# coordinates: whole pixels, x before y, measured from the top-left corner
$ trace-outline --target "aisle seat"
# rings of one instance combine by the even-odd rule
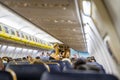
[[[68,72],[52,72],[48,73],[50,72],[45,72],[42,76],[41,80],[118,80],[115,76],[108,74],[94,74],[86,73],[82,73]]]
[[[5,68],[7,69],[11,69],[15,72],[17,76],[17,80],[39,80],[40,79],[42,74],[44,71],[48,71],[48,69],[45,64],[30,64],[16,65],[12,64],[7,67]]]
[[[55,62],[59,63],[60,67],[60,69],[62,72],[65,66],[65,63],[62,61],[54,60],[50,62]]]
[[[61,72],[60,65],[57,63],[55,63],[51,62],[53,63],[49,62],[51,63],[46,63],[49,67],[50,68],[50,72]]]
[[[16,75],[13,74],[9,72],[5,71],[0,71],[0,80],[16,80]]]

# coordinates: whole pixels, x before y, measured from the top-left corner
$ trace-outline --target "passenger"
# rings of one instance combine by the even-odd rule
[[[100,73],[100,71],[99,67],[95,66],[97,65],[90,64],[86,64],[86,59],[84,58],[79,58],[74,64],[74,69],[86,71],[91,71]]]
[[[2,59],[0,57],[0,70],[4,70],[4,65]]]
[[[27,61],[27,58],[25,57],[22,58],[23,61]]]
[[[36,60],[40,60],[40,57],[38,56],[37,55]]]
[[[96,72],[100,73],[100,69],[94,65],[87,64],[83,64],[83,65],[76,66],[78,67],[75,69],[80,70],[89,71]]]
[[[96,58],[95,60],[94,56],[89,57],[87,58],[88,60],[86,61],[91,62],[96,62]]]
[[[46,56],[46,60],[49,60],[50,56],[50,53],[47,52]]]
[[[40,53],[40,59],[43,60],[45,59],[45,55],[43,51],[41,55]]]
[[[41,60],[39,56],[37,56],[32,62],[32,64],[43,64],[45,62],[41,61]]]
[[[55,43],[53,47],[54,47],[53,54],[52,52],[49,59],[52,60],[59,60],[60,59],[59,52],[59,47],[58,43]]]
[[[34,60],[31,56],[27,56],[27,60],[31,65],[34,61]]]
[[[72,58],[70,58],[73,65],[76,61],[76,60],[73,56]]]
[[[96,62],[96,60],[93,55],[92,57],[88,59],[86,64],[88,65],[92,65],[97,67],[98,68],[99,68],[101,73],[106,73],[103,67],[103,66]]]
[[[2,57],[3,63],[8,63],[9,62],[9,58],[7,57]]]

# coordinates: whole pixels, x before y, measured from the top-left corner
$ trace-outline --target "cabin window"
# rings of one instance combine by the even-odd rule
[[[11,28],[11,35],[15,35],[14,29],[13,31]]]
[[[118,62],[112,51],[109,40],[110,39],[108,35],[106,35],[104,39],[104,42],[108,51],[110,55],[116,62],[117,64]]]
[[[39,43],[41,43],[41,40],[39,40]]]
[[[17,36],[20,37],[20,35],[18,31],[16,31]]]
[[[24,36],[22,32],[21,34],[21,38],[24,38]]]
[[[31,41],[34,41],[32,35],[31,37]]]
[[[2,31],[2,28],[0,24],[0,31]]]
[[[40,42],[38,40],[37,38],[37,42]]]
[[[34,41],[37,42],[36,38],[34,36]]]
[[[40,43],[43,44],[43,43],[42,39]]]
[[[33,36],[33,41],[35,41],[35,38]]]
[[[30,35],[29,37],[28,35],[29,39],[30,41],[31,39]]]
[[[35,38],[36,43],[37,42],[37,38]]]
[[[28,40],[30,40],[30,36],[28,35],[27,34]]]
[[[25,39],[27,39],[26,35],[24,34],[23,34]]]
[[[28,36],[26,34],[25,36],[28,41]]]
[[[8,28],[4,26],[5,32],[8,33],[9,33]]]
[[[42,40],[41,43],[44,44],[46,43]]]

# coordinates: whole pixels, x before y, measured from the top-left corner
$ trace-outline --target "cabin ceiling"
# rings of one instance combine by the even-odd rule
[[[87,51],[86,44],[84,40],[83,35],[81,28],[80,23],[78,19],[77,13],[76,11],[75,4],[74,0],[0,0],[1,3],[5,5],[13,11],[27,20],[31,22],[39,28],[45,31],[65,44],[76,50],[85,51]]]

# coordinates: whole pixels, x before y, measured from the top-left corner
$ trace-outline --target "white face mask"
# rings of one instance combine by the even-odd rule
[[[7,63],[7,61],[3,61],[3,63]]]

